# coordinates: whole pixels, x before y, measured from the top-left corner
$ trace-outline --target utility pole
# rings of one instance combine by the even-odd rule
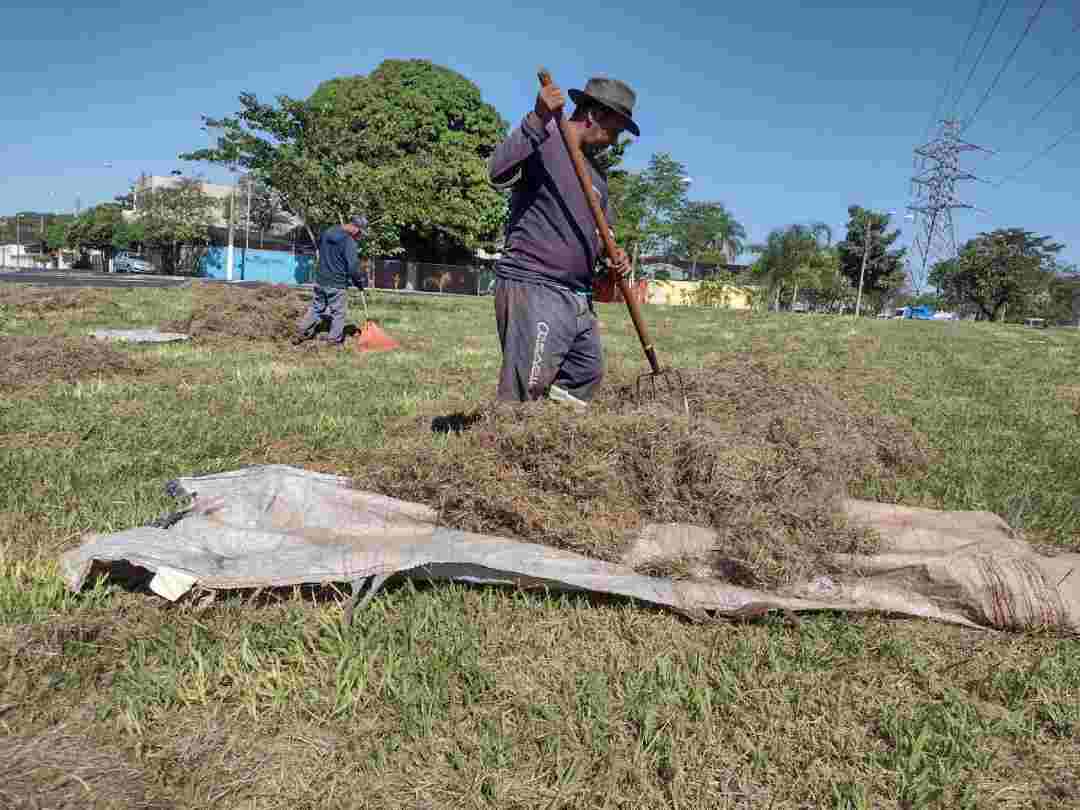
[[[866,209],[866,226],[864,238],[864,248],[861,266],[860,277],[855,312],[856,319],[860,315],[861,309],[861,301],[864,285],[865,272],[867,264],[870,245],[872,219],[873,213],[868,209]],[[885,216],[890,216],[896,213],[893,211],[888,211]]]
[[[19,214],[16,212],[16,269],[21,269],[21,245],[20,222]]]
[[[243,272],[246,277],[246,261],[249,244],[250,228],[251,201],[252,195],[252,180],[249,172],[246,178],[248,197],[247,208],[245,222],[245,241],[243,257]]]
[[[861,266],[860,277],[855,312],[855,318],[859,317],[861,310],[861,300],[864,283],[866,265],[868,259],[870,232],[871,221],[869,211],[867,211],[867,218],[866,229],[864,237],[864,248]]]
[[[960,140],[961,123],[954,118],[941,121],[938,134],[933,141],[915,149],[916,161],[921,158],[925,171],[912,179],[917,195],[916,203],[907,207],[913,212],[916,223],[921,223],[921,233],[915,237],[915,245],[922,258],[920,280],[912,279],[912,284],[918,293],[927,276],[927,266],[931,257],[941,260],[954,259],[959,253],[953,211],[959,209],[975,209],[972,205],[960,201],[955,188],[960,181],[980,179],[974,175],[960,169],[960,153],[970,151],[978,151],[993,154],[991,150]]]
[[[233,281],[234,251],[234,221],[235,199],[235,180],[233,186],[230,190],[230,198],[228,232],[228,240],[226,264],[226,273],[227,281]]]

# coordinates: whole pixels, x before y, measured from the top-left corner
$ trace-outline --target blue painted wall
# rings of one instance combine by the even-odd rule
[[[309,281],[314,268],[314,256],[294,255],[290,252],[248,249],[246,253],[246,262],[243,248],[234,248],[233,279],[239,281],[254,281],[287,284],[303,284]],[[227,247],[210,247],[200,263],[202,274],[206,277],[224,280],[227,276],[226,267]]]

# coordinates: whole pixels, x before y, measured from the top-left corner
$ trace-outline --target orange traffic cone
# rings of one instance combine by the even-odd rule
[[[366,298],[362,289],[361,294],[365,316],[365,323],[356,338],[354,345],[356,351],[391,351],[400,348],[400,344],[377,325],[368,318]]]
[[[386,333],[376,324],[372,322],[367,322],[357,336],[355,345],[356,351],[390,351],[400,348],[400,344]]]

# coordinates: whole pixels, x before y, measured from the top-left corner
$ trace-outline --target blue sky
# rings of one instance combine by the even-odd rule
[[[773,228],[794,222],[826,221],[842,239],[848,204],[903,211],[908,202],[913,155],[974,21],[981,0],[912,0],[886,8],[872,2],[666,2],[633,15],[630,4],[539,2],[378,3],[371,12],[361,3],[198,2],[185,4],[118,0],[106,8],[19,0],[4,13],[0,45],[0,178],[0,214],[26,209],[73,210],[77,194],[84,207],[120,194],[139,172],[200,171],[213,180],[226,176],[221,170],[176,161],[177,153],[208,143],[199,115],[235,112],[238,94],[307,96],[324,78],[368,72],[385,58],[428,58],[471,78],[503,116],[514,123],[533,105],[538,64],[546,65],[563,88],[581,85],[589,75],[618,76],[636,88],[642,136],[630,151],[630,167],[642,167],[653,152],[666,151],[685,164],[693,180],[691,198],[724,201],[758,242]],[[1080,12],[1074,0],[1047,0],[1041,14],[965,136],[997,153],[965,158],[964,167],[992,182],[1009,175],[1079,123],[1080,79],[1035,121],[1033,117],[1080,67]],[[1065,259],[1080,263],[1080,219],[1075,190],[1080,180],[1079,131],[1010,183],[963,183],[962,196],[986,212],[957,214],[960,236],[1014,225],[1050,235],[1066,243]],[[963,117],[974,112],[1041,0],[1007,0],[999,25],[958,105]],[[989,0],[953,85],[958,90],[1002,7],[1002,0]],[[912,228],[900,219],[906,244]]]

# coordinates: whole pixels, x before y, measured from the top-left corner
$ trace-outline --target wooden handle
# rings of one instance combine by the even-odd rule
[[[569,133],[566,120],[560,116],[559,121],[560,131],[597,226],[609,259],[614,261],[617,249],[605,216],[593,187],[591,177],[586,166],[584,157]],[[627,305],[644,352],[654,373],[661,371],[650,336],[641,314],[639,305],[624,277],[612,272]],[[552,83],[550,73],[544,68],[540,68],[537,75],[543,88]]]

